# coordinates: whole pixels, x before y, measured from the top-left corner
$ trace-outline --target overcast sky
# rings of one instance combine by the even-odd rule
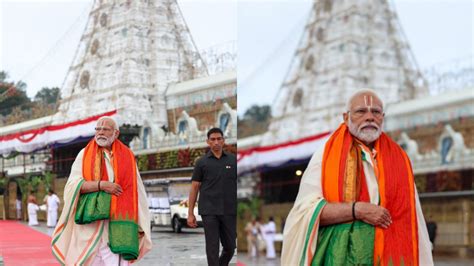
[[[272,104],[287,71],[311,9],[312,1],[293,1],[261,1],[257,3],[248,1],[239,2],[238,9],[238,49],[239,53],[238,76],[239,85],[238,96],[238,112],[240,116],[253,104]],[[418,64],[422,70],[430,67],[474,55],[473,17],[474,5],[472,0],[400,0],[388,1],[394,4],[404,31]]]
[[[0,0],[0,69],[8,72],[11,80],[22,80],[28,84],[27,93],[32,98],[40,88],[57,86],[61,87],[84,29],[93,0]],[[177,0],[199,51],[213,46],[228,43],[237,39],[237,2],[233,0]]]
[[[312,2],[308,0],[238,0],[178,0],[182,11],[199,50],[237,39],[238,59],[238,112],[242,115],[251,104],[271,104],[285,75],[307,19]],[[93,0],[28,0],[0,0],[1,17],[0,22],[0,69],[8,71],[12,80],[24,80],[28,85],[28,94],[31,98],[41,87],[61,86],[83,30]],[[472,0],[397,0],[390,2],[395,4],[402,26],[418,63],[422,69],[460,58],[466,58],[474,53],[473,20],[474,5]]]

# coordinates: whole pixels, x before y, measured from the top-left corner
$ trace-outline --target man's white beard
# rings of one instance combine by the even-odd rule
[[[358,129],[357,126],[352,123],[350,117],[349,117],[348,121],[348,125],[350,133],[358,139],[367,144],[371,143],[377,140],[380,136],[382,132],[383,122],[380,127],[375,124],[376,123],[370,122],[365,122],[360,125]],[[377,130],[369,129],[361,129],[364,127],[369,125],[375,127],[376,129]]]
[[[101,137],[96,136],[95,139],[96,142],[98,146],[103,147],[110,147],[115,139],[114,137],[106,138],[108,137],[100,136]]]

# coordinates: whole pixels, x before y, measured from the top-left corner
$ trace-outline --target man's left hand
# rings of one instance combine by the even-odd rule
[[[112,182],[106,181],[101,181],[101,182],[100,186],[102,190],[110,194],[112,194],[116,196],[120,196],[123,191],[120,185],[117,184]]]
[[[392,222],[391,216],[389,212],[386,208],[373,204],[365,202],[357,202],[355,209],[356,214],[357,218],[369,224],[387,229]]]

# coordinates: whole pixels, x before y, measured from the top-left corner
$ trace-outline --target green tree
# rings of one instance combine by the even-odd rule
[[[3,195],[5,193],[6,189],[6,178],[4,177],[0,177],[0,195]]]
[[[0,71],[0,82],[3,82],[1,83],[5,82],[8,77],[8,73],[4,71]]]
[[[37,103],[45,105],[55,104],[60,97],[60,89],[57,87],[50,88],[46,87],[44,87],[39,91],[38,91],[33,100]]]
[[[257,217],[260,216],[261,212],[261,208],[263,204],[263,203],[262,199],[255,197],[246,200],[238,203],[237,210],[237,214],[241,219],[245,217],[246,213],[247,214],[253,217]]]
[[[31,100],[26,96],[26,90],[27,84],[21,81],[15,82],[8,81],[8,73],[4,71],[0,71],[0,114],[4,116],[10,114],[15,107],[19,107],[23,110],[29,109],[31,106]]]
[[[268,105],[261,105],[263,106],[256,105],[252,105],[244,114],[244,120],[249,120],[255,122],[264,122],[268,121],[271,117],[271,107]]]
[[[257,106],[259,105],[253,105],[244,113],[243,118],[238,117],[238,137],[243,138],[264,133],[268,128],[269,123],[271,119],[271,107],[268,105]]]
[[[49,190],[53,185],[53,181],[55,177],[55,174],[51,173],[53,172],[48,171],[44,173],[44,183],[46,187],[46,190]]]

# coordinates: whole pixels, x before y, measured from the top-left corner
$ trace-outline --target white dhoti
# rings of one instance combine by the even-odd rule
[[[275,223],[272,221],[270,222],[264,226],[264,230],[265,232],[264,237],[266,244],[266,256],[268,259],[272,259],[276,258],[276,254],[274,244],[274,240],[276,231],[276,227]]]
[[[276,256],[274,244],[274,234],[267,234],[266,236],[265,234],[266,250],[266,258],[272,259],[277,257]]]
[[[114,254],[110,249],[108,245],[104,240],[105,239],[101,239],[99,245],[96,255],[92,262],[91,266],[104,266],[115,265],[128,266],[130,265],[129,261],[120,258],[119,254]],[[120,265],[119,262],[119,258],[120,260]]]
[[[48,210],[47,215],[47,226],[50,227],[55,227],[58,219],[58,211],[60,203],[60,201],[56,194],[51,194],[53,195],[48,196],[47,201]]]
[[[48,210],[47,213],[47,226],[50,227],[55,227],[57,222],[58,216],[58,211],[57,209],[55,210]]]

